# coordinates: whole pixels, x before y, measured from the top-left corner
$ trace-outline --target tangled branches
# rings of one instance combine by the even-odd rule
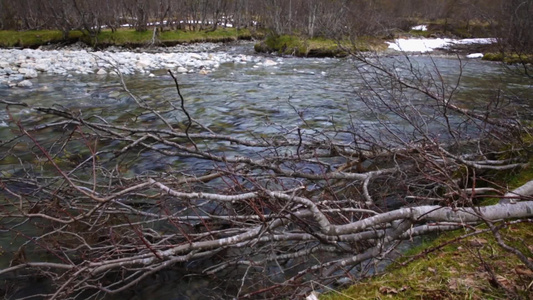
[[[460,82],[450,87],[439,74],[429,80],[411,65],[407,76],[366,58],[359,70],[366,84],[354,97],[367,105],[368,113],[375,116],[376,126],[372,131],[352,120],[351,125],[331,133],[293,128],[267,136],[236,136],[217,133],[216,129],[200,124],[187,110],[176,79],[173,75],[180,98],[180,106],[170,100],[156,106],[136,96],[124,84],[124,88],[136,104],[130,120],[117,120],[58,107],[30,107],[42,117],[31,128],[21,120],[17,111],[28,108],[26,104],[2,101],[10,117],[13,135],[0,143],[7,167],[2,170],[1,234],[17,236],[10,263],[0,273],[7,283],[14,275],[46,278],[50,285],[42,294],[48,298],[101,298],[106,295],[125,293],[169,270],[187,273],[180,278],[210,278],[213,289],[229,297],[303,297],[311,291],[311,282],[325,286],[356,278],[373,269],[372,261],[386,259],[404,241],[426,234],[462,228],[471,229],[481,221],[490,224],[511,218],[530,218],[533,214],[530,189],[524,188],[512,192],[493,183],[492,178],[498,172],[527,167],[531,146],[521,141],[525,128],[505,117],[499,106],[499,116],[463,108],[453,99]],[[137,173],[139,162],[175,159],[165,169],[149,168]],[[510,200],[491,206],[479,206],[486,192]],[[186,116],[181,124],[173,121],[177,113]]]

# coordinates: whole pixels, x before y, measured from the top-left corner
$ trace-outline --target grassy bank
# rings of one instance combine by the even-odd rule
[[[0,47],[6,48],[15,47],[23,47],[36,48],[42,45],[58,43],[72,43],[77,41],[81,41],[89,45],[98,47],[113,46],[140,47],[150,45],[152,41],[153,35],[153,31],[138,32],[132,29],[121,29],[114,32],[105,29],[94,38],[80,31],[71,31],[67,39],[64,39],[61,31],[55,30],[19,31],[0,31]],[[252,34],[249,30],[245,29],[238,30],[233,28],[226,28],[213,31],[183,31],[181,30],[160,32],[157,37],[157,44],[169,46],[185,43],[200,42],[224,42],[242,39],[252,39]]]
[[[475,230],[483,233],[467,237],[464,236],[474,231],[460,230],[445,233],[434,239],[429,238],[421,245],[408,251],[403,258],[389,266],[384,273],[362,281],[344,290],[332,291],[321,296],[321,300],[370,299],[509,299],[530,299],[533,288],[533,273],[515,255],[511,254],[498,245],[492,233],[487,232],[487,225],[478,225]],[[533,255],[533,222],[510,224],[499,232],[506,243],[518,249],[531,259]],[[501,179],[512,189],[522,185],[533,178],[533,166],[527,168],[515,173],[502,175]],[[498,199],[488,198],[482,203],[487,205],[496,203]]]
[[[514,53],[496,52],[492,52],[490,53],[485,53],[483,57],[483,60],[492,61],[497,61],[504,62],[508,64],[533,64],[533,54],[520,54]]]
[[[458,231],[445,234],[435,240],[410,251],[407,256],[418,258],[403,266],[399,264],[393,266],[384,274],[361,282],[345,290],[324,294],[321,299],[326,300],[365,299],[508,299],[514,296],[520,299],[526,299],[531,291],[531,281],[533,277],[533,273],[513,255],[508,253],[498,246],[492,234],[487,233],[464,239],[459,238],[465,231]],[[501,231],[502,235],[508,237],[512,240],[511,244],[531,255],[533,249],[525,247],[533,244],[533,223],[523,223],[510,226]],[[497,279],[498,283],[493,279],[493,275]],[[511,295],[506,289],[512,291]],[[447,245],[439,248],[443,244]]]
[[[23,31],[18,31],[2,30],[0,33],[0,47],[4,48],[19,47],[24,47],[35,48],[42,45],[65,42],[75,42],[82,38],[83,34],[81,31],[71,31],[67,39],[64,39],[61,31],[57,30],[45,30]]]
[[[359,51],[366,51],[383,50],[388,47],[381,39],[368,37],[361,38],[355,41],[347,41],[349,40],[337,41],[332,39],[318,38],[307,39],[299,37],[295,35],[268,35],[265,40],[256,44],[255,49],[257,52],[268,53],[274,52],[286,55],[293,55],[303,57],[342,57],[348,54],[346,49],[355,49]]]

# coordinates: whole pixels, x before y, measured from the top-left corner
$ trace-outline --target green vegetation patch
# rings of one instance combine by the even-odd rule
[[[354,42],[347,40],[340,41],[318,37],[309,39],[299,37],[295,35],[268,35],[265,40],[255,45],[256,52],[269,53],[276,52],[283,55],[292,55],[302,57],[339,57],[346,56],[349,51],[373,51],[386,49],[386,45],[381,39],[367,37],[359,38]]]
[[[153,31],[146,31],[140,32],[133,29],[120,29],[114,32],[110,30],[103,30],[94,37],[80,31],[71,31],[65,41],[62,31],[56,30],[22,31],[0,31],[0,47],[8,48],[11,47],[28,47],[35,48],[41,45],[64,42],[74,42],[80,40],[92,46],[97,46],[101,45],[106,46],[110,45],[123,46],[143,46],[151,43],[153,36]],[[241,39],[252,39],[252,33],[247,29],[221,28],[216,30],[202,31],[184,31],[180,30],[159,32],[156,38],[156,42],[165,45],[172,45],[181,43],[202,42],[223,42]]]
[[[504,62],[510,64],[517,64],[526,63],[533,64],[533,54],[524,54],[510,53],[498,52],[496,53],[488,53],[484,54],[483,59],[483,60],[492,61],[497,61]]]
[[[249,30],[245,29],[238,30],[233,28],[220,29],[207,31],[190,31],[176,30],[159,32],[156,37],[157,41],[166,44],[172,44],[196,42],[222,42],[240,39],[250,39],[252,36]],[[103,31],[96,36],[96,44],[124,46],[135,44],[147,44],[151,43],[153,36],[153,31],[148,31],[140,32],[130,29],[122,29],[115,32],[107,31]]]
[[[531,283],[533,279],[533,272],[526,267],[517,257],[508,253],[497,244],[490,232],[455,241],[464,232],[457,231],[444,234],[432,242],[423,245],[408,252],[404,261],[411,255],[418,254],[418,258],[404,265],[400,262],[390,267],[386,273],[361,282],[341,291],[333,291],[322,295],[320,299],[334,300],[347,299],[499,299],[507,299],[511,297],[522,297],[526,300],[531,290]],[[533,223],[522,223],[509,226],[501,231],[502,235],[506,237],[506,242],[518,248],[531,258],[533,253]],[[446,246],[434,250],[433,248],[442,244]],[[498,283],[493,280],[495,276]]]
[[[15,47],[28,47],[32,48],[51,43],[57,43],[65,41],[64,37],[62,32],[58,30],[40,30],[24,31],[2,30],[0,33],[0,47],[6,48]],[[77,40],[83,35],[81,31],[70,31],[67,40]]]

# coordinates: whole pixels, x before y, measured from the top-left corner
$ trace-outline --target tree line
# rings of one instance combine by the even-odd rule
[[[139,31],[144,31],[153,26],[158,26],[163,30],[181,29],[202,30],[216,29],[220,26],[231,26],[239,28],[254,26],[270,29],[277,34],[297,33],[311,37],[351,33],[361,35],[388,35],[397,30],[406,30],[420,20],[439,20],[445,27],[451,24],[459,24],[468,30],[474,24],[485,24],[488,28],[515,43],[527,43],[531,47],[531,17],[533,1],[527,0],[434,0],[410,0],[404,1],[382,0],[112,0],[24,0],[18,1],[0,0],[0,30],[21,30],[58,29],[67,34],[70,30],[81,29],[91,33],[97,33],[104,28],[114,30],[127,23]]]

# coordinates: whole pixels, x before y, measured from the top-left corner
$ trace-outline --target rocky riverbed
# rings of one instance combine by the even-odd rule
[[[30,87],[34,84],[30,81],[43,73],[51,75],[70,76],[80,74],[84,75],[91,74],[98,76],[116,75],[120,73],[124,75],[139,74],[146,74],[146,76],[154,76],[151,72],[157,70],[168,69],[178,73],[194,73],[207,74],[216,69],[222,64],[226,63],[241,64],[253,64],[257,66],[272,66],[280,63],[268,58],[224,51],[215,51],[219,46],[215,44],[208,43],[186,46],[180,45],[175,47],[151,49],[139,49],[135,51],[119,48],[109,48],[104,51],[93,51],[78,46],[52,50],[42,49],[0,49],[0,86],[19,87]]]

